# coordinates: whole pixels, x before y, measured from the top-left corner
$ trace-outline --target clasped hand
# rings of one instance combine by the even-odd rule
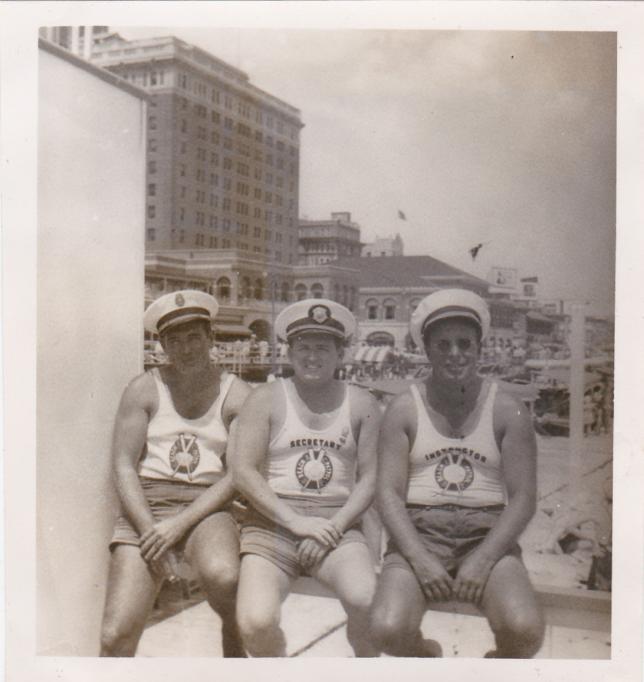
[[[452,587],[453,597],[459,600],[479,604],[483,596],[483,592],[492,569],[494,565],[493,561],[477,552],[473,552],[461,563],[456,578]]]
[[[309,570],[319,563],[332,548],[322,545],[312,538],[306,537],[298,544],[298,560],[300,564],[304,569]]]
[[[452,599],[479,604],[482,598],[484,589],[493,566],[493,561],[475,552],[463,560],[454,580],[449,574],[438,559],[428,553],[420,559],[411,563],[423,591],[430,601],[448,601]]]
[[[176,516],[157,522],[141,535],[140,551],[143,558],[147,563],[158,561],[165,552],[178,542],[187,530],[180,520]]]
[[[335,548],[341,537],[341,533],[332,521],[321,517],[296,515],[289,525],[289,530],[295,535],[301,537],[308,537],[316,541],[325,547],[330,548]]]

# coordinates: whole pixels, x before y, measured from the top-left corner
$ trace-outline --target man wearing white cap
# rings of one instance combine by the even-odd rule
[[[280,625],[280,609],[293,581],[299,574],[308,573],[335,591],[348,615],[347,635],[357,657],[376,654],[367,636],[369,610],[376,584],[373,562],[358,521],[372,501],[375,486],[376,446],[380,414],[376,401],[365,391],[334,378],[335,370],[341,366],[345,346],[355,329],[355,319],[348,309],[328,299],[309,299],[292,304],[282,311],[275,322],[276,334],[288,343],[288,354],[295,376],[258,387],[249,397],[240,413],[239,436],[232,466],[235,485],[253,507],[242,528],[241,548],[242,558],[237,607],[239,625],[247,651],[254,656],[285,656],[286,643]]]
[[[428,602],[456,600],[475,603],[487,618],[496,639],[496,649],[486,657],[527,658],[539,651],[543,636],[542,616],[516,541],[536,510],[536,443],[529,413],[523,405],[497,389],[497,385],[481,379],[476,370],[482,342],[489,330],[490,316],[484,300],[468,290],[442,290],[426,297],[413,313],[409,328],[416,345],[424,348],[432,368],[429,379],[397,397],[388,408],[381,428],[377,493],[379,512],[391,536],[372,612],[372,633],[380,651],[399,656],[440,656],[440,646],[431,640],[423,640],[419,627]]]
[[[164,579],[177,579],[178,555],[185,554],[204,590],[209,603],[222,619],[222,649],[225,657],[245,657],[235,618],[235,600],[239,568],[239,530],[229,508],[235,490],[224,462],[231,426],[250,389],[244,382],[212,365],[209,354],[212,344],[212,321],[219,309],[215,298],[201,291],[185,290],[164,295],[152,303],[144,314],[145,329],[158,334],[170,364],[139,375],[126,387],[117,412],[113,441],[113,462],[116,485],[122,508],[110,545],[111,557],[101,639],[101,656],[133,656],[148,615]]]

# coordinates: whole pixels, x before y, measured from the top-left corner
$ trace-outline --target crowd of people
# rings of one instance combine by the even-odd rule
[[[213,360],[213,323],[219,306],[207,293],[187,290],[164,295],[149,306],[144,316],[145,330],[158,335],[167,363],[138,375],[125,389],[116,416],[113,444],[113,468],[121,509],[110,544],[111,554],[100,651],[105,656],[133,656],[161,583],[181,576],[183,562],[189,563],[211,606],[221,616],[224,657],[285,656],[286,638],[280,623],[281,605],[299,575],[310,575],[334,591],[348,616],[347,636],[356,656],[441,656],[439,643],[422,635],[420,623],[431,602],[456,600],[474,603],[489,622],[497,645],[486,657],[530,658],[540,649],[544,631],[543,618],[517,542],[536,509],[536,440],[527,409],[477,372],[483,343],[489,333],[490,317],[485,301],[472,292],[454,289],[431,294],[415,309],[409,332],[428,357],[432,372],[392,400],[384,411],[368,391],[336,377],[357,324],[350,310],[328,299],[308,299],[290,305],[278,315],[275,326],[294,374],[252,388]],[[376,565],[361,520],[374,503],[389,540]]]

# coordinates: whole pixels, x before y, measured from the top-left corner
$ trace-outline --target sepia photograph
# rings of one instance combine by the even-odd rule
[[[623,29],[583,3],[589,22],[503,21],[496,2],[497,21],[462,22],[441,3],[378,3],[388,19],[370,21],[351,3],[353,21],[337,18],[339,3],[310,3],[319,20],[296,12],[309,3],[286,3],[281,15],[247,22],[243,11],[267,12],[269,3],[200,3],[202,21],[169,13],[96,11],[35,13],[19,27],[33,42],[33,232],[33,446],[33,538],[31,642],[13,662],[25,655],[47,680],[53,660],[67,680],[122,670],[150,680],[179,666],[234,678],[257,678],[259,663],[225,661],[231,658],[315,658],[316,674],[351,675],[342,659],[363,658],[362,675],[553,679],[583,671],[629,681],[642,672],[642,521],[639,435],[619,430],[622,386],[634,385],[620,366],[620,271],[617,253],[637,249],[622,229],[634,176],[620,169],[624,93],[637,81],[624,79]],[[272,674],[281,679],[301,678],[305,663],[283,662]],[[641,295],[626,314],[641,318]],[[514,659],[509,669],[490,659]]]

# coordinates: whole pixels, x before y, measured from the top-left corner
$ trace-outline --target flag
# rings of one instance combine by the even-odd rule
[[[406,221],[406,217],[404,212],[403,211],[399,209],[398,211],[398,215],[399,219],[404,220]]]
[[[469,249],[469,252],[471,256],[473,261],[475,260],[478,254],[479,250],[483,247],[483,243],[479,243],[479,244]]]
[[[522,278],[519,280],[523,283],[538,283],[538,276],[532,276],[530,277]]]

